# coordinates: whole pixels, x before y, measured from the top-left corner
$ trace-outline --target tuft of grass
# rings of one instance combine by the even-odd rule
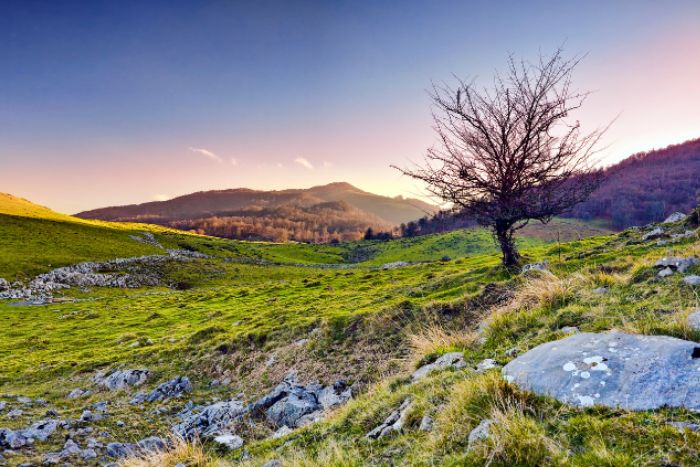
[[[171,437],[168,450],[161,450],[151,451],[145,450],[138,452],[131,456],[121,460],[116,464],[121,467],[173,467],[179,464],[183,464],[192,467],[223,467],[230,464],[223,461],[217,460],[206,454],[201,444],[197,441],[186,441],[178,437]]]

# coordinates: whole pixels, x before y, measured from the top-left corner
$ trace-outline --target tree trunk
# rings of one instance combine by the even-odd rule
[[[502,262],[505,267],[512,267],[518,265],[520,259],[520,255],[517,250],[513,236],[513,232],[512,225],[503,225],[497,222],[494,228],[496,238],[502,252]]]

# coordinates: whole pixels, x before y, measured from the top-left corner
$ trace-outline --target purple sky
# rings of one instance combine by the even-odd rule
[[[242,186],[265,189],[307,186],[345,180],[363,189],[387,195],[418,195],[422,188],[389,167],[420,159],[433,140],[428,93],[431,81],[450,80],[452,74],[486,80],[503,65],[508,52],[534,59],[540,49],[548,53],[564,42],[569,54],[589,53],[575,76],[578,87],[596,91],[578,118],[591,129],[620,116],[606,138],[605,164],[637,152],[700,136],[700,2],[633,1],[543,2],[386,1],[250,2],[39,2],[29,1],[3,2],[0,34],[0,189],[65,212],[172,197],[194,191]]]

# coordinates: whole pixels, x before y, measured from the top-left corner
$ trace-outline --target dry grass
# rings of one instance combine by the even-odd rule
[[[429,354],[442,353],[452,350],[464,350],[470,348],[476,343],[478,336],[473,332],[461,330],[455,330],[447,329],[437,323],[424,326],[416,332],[409,335],[409,344],[415,355],[422,357]]]
[[[215,461],[205,453],[200,443],[195,441],[191,442],[186,441],[181,438],[172,438],[170,441],[170,448],[165,451],[142,451],[117,463],[119,467],[173,467],[178,464],[184,464],[190,467],[223,467],[231,464],[225,463],[219,459]]]

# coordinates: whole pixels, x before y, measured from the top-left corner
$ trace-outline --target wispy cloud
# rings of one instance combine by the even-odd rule
[[[220,163],[222,162],[222,158],[216,154],[206,149],[202,148],[198,148],[190,147],[189,150],[194,153],[202,155],[212,160]]]
[[[281,169],[282,168],[284,167],[282,163],[276,163],[276,167]]]
[[[165,201],[170,199],[170,196],[166,194],[157,194],[153,195],[153,200],[158,201]]]
[[[329,168],[333,167],[333,163],[328,161],[324,161],[323,163],[323,167],[325,168]]]
[[[238,165],[238,162],[236,158],[230,158],[230,161],[231,165],[236,166]]]
[[[298,157],[293,161],[296,163],[300,165],[309,170],[313,170],[314,166],[306,159],[302,157]]]

